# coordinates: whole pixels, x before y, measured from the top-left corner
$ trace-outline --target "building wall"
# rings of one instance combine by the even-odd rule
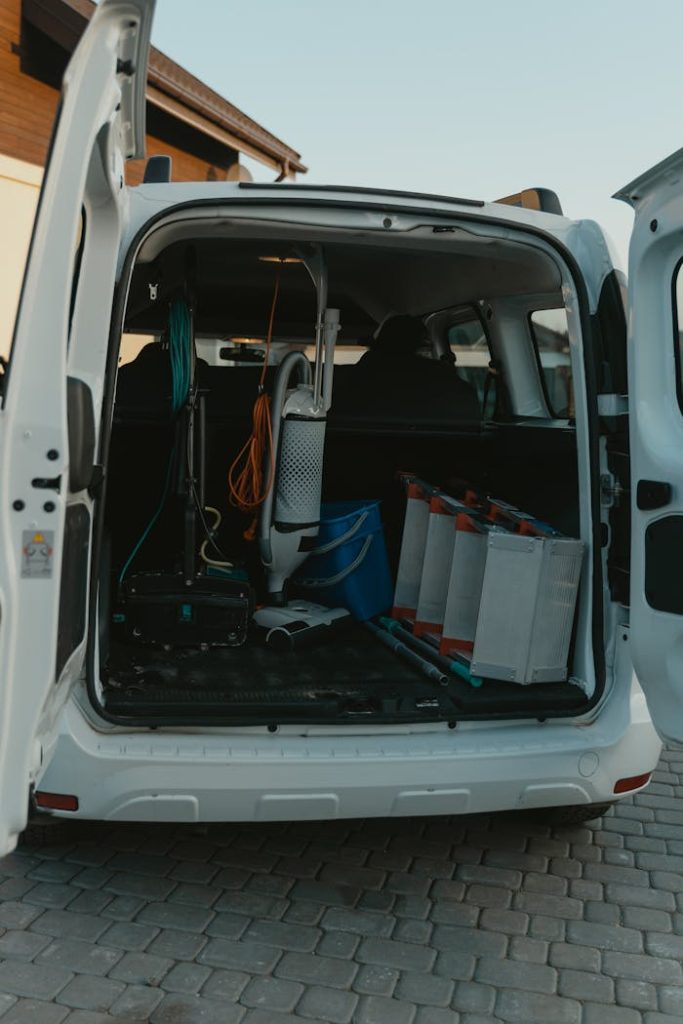
[[[2,226],[3,243],[0,247],[0,355],[8,356],[23,275],[42,178],[42,170],[32,164],[0,154],[0,222]]]

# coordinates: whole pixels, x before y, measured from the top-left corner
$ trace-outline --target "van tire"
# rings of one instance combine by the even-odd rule
[[[544,815],[545,819],[552,825],[564,826],[579,825],[605,815],[613,805],[613,801],[593,804],[561,806],[549,809]]]

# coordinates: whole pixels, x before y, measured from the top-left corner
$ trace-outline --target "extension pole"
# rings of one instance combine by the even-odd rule
[[[382,643],[429,679],[442,685],[447,685],[448,677],[435,665],[392,636],[387,631],[368,620],[365,625]]]
[[[472,675],[466,665],[461,662],[443,656],[433,649],[429,643],[415,636],[394,619],[382,616],[380,620],[381,625],[392,635],[396,636],[413,648],[423,653],[432,663],[442,667],[445,671],[458,676],[477,688],[483,684],[483,679],[478,676]]]

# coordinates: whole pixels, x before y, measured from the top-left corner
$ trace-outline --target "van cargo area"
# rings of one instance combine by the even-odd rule
[[[492,228],[437,230],[429,225],[406,239],[306,229],[210,223],[199,219],[158,227],[143,243],[132,267],[111,416],[104,505],[99,537],[99,623],[91,695],[108,719],[143,724],[323,725],[424,723],[512,717],[544,718],[579,714],[596,696],[584,653],[590,650],[590,501],[579,493],[575,402],[564,306],[560,263],[536,245],[497,236]],[[418,621],[417,608],[396,607],[395,589],[404,554],[409,480],[426,481],[431,496],[443,495],[454,529],[465,504],[482,530],[505,533],[490,510],[495,497],[552,536],[582,540],[583,562],[576,613],[565,624],[565,670],[552,679],[467,675],[474,635],[444,654],[443,614],[433,628]],[[359,574],[355,596],[348,598],[350,573],[337,565],[327,571],[341,581],[333,591],[306,586],[316,560],[317,524],[301,531],[300,561],[275,597],[263,519],[270,500],[280,518],[283,463],[298,461],[290,481],[295,504],[317,458],[321,457],[323,521],[328,510],[374,508],[378,523],[346,558]],[[311,362],[311,389],[324,374],[315,330],[325,309],[339,310],[340,331],[330,328],[335,357],[330,402],[314,452],[304,431],[298,448],[284,432],[307,420],[304,414],[276,419],[275,379],[284,359],[301,352]],[[261,486],[271,497],[255,508],[240,507],[240,470],[253,471],[253,448],[235,463],[250,436],[255,402],[264,391],[270,395],[275,437],[273,480],[264,461]],[[285,644],[269,646],[262,607],[304,599],[325,605],[330,592],[344,616],[307,636],[287,633]],[[195,354],[186,367],[176,341],[186,335]],[[367,546],[385,560],[361,572]],[[295,530],[290,521],[277,525],[285,539]],[[535,328],[531,311],[551,314]],[[268,432],[262,423],[256,446],[268,443]],[[409,337],[417,323],[422,334],[417,345]],[[450,657],[466,671],[443,668]],[[543,591],[534,604],[558,598]],[[431,644],[435,658],[421,657]]]

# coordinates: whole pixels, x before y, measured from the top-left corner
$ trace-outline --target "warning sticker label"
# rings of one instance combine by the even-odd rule
[[[31,578],[50,579],[53,574],[54,548],[54,531],[29,530],[22,533],[22,549],[21,574],[22,578]]]

